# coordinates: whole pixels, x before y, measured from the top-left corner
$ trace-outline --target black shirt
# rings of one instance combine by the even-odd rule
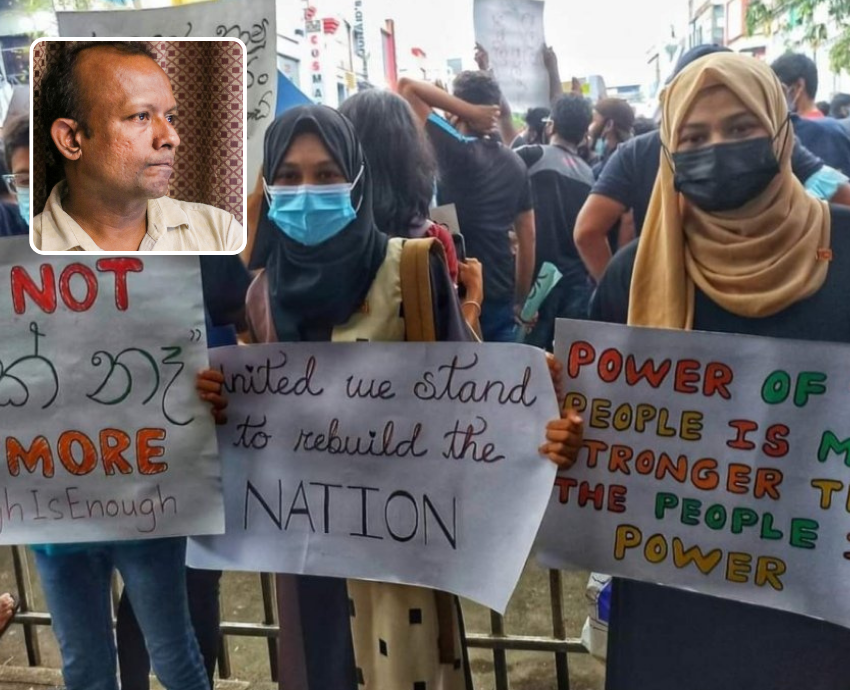
[[[795,132],[801,143],[815,155],[819,157],[828,165],[850,177],[850,133],[837,121],[831,118],[827,118],[811,120],[792,115]]]
[[[631,139],[620,145],[608,161],[598,180],[592,189],[592,193],[608,197],[620,203],[633,211],[636,235],[640,235],[644,223],[656,178],[660,167],[662,148],[660,132],[656,130]],[[795,175],[803,182],[823,167],[823,162],[796,141],[792,161]]]
[[[577,265],[587,278],[574,241],[574,230],[577,216],[588,196],[594,180],[590,167],[576,154],[556,146],[530,145],[516,150],[528,167],[531,181],[535,215],[536,237],[536,274],[543,262],[548,261],[557,266],[565,276]]]
[[[526,166],[516,153],[496,140],[463,136],[442,118],[432,114],[427,123],[426,130],[436,153],[439,171],[438,200],[440,204],[455,204],[461,232],[464,236],[468,256],[478,259],[483,264],[485,302],[513,303],[515,293],[515,260],[511,248],[509,234],[518,215],[533,208],[531,188]]]
[[[15,204],[0,202],[0,237],[23,235],[28,234],[28,227],[19,214],[17,205]]]
[[[850,676],[850,629],[795,614],[636,581],[615,579],[610,622],[606,690],[738,690],[778,690],[783,689],[846,690]],[[850,209],[832,206],[832,248],[834,256],[825,285],[814,295],[769,318],[742,318],[723,309],[696,289],[694,330],[734,333],[806,340],[850,343],[850,217]],[[613,258],[600,284],[590,315],[596,320],[624,323],[628,308],[629,288],[637,246],[635,241]],[[811,596],[829,596],[812,588]]]

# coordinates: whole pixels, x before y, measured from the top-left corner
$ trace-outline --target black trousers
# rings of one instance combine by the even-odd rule
[[[220,633],[219,587],[222,571],[195,570],[187,567],[187,590],[191,618],[210,681],[210,688],[214,687],[213,680],[219,647]],[[128,597],[122,594],[117,614],[117,646],[122,690],[149,690],[150,661],[143,637]]]

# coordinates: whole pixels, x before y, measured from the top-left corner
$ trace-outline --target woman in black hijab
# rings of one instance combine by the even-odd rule
[[[288,111],[271,125],[265,136],[263,175],[264,194],[250,268],[265,268],[249,289],[247,308],[249,327],[257,342],[300,341],[405,340],[400,298],[399,269],[403,239],[390,239],[374,225],[371,173],[351,122],[334,110],[323,106],[305,106]],[[277,583],[280,620],[280,684],[287,688],[356,690],[360,679],[369,687],[391,687],[399,679],[377,678],[369,665],[370,645],[377,646],[371,635],[358,635],[356,629],[363,619],[385,614],[396,607],[391,603],[412,593],[425,602],[421,630],[413,631],[427,639],[428,630],[436,630],[437,620],[427,620],[430,611],[435,611],[433,592],[413,587],[353,582],[333,578],[279,575]],[[471,340],[443,259],[438,249],[429,262],[437,340]],[[437,683],[435,687],[466,688],[467,664],[438,664],[432,677],[451,678]],[[417,640],[396,641],[395,649],[413,646],[412,654],[425,654],[415,647],[432,649],[435,660],[440,650]],[[363,588],[381,588],[381,612],[370,611],[367,605],[377,597]],[[365,592],[358,622],[351,618],[349,598],[357,605],[359,591]],[[405,621],[412,606],[403,605]]]

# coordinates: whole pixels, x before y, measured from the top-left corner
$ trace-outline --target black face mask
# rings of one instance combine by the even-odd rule
[[[696,150],[672,154],[675,189],[696,206],[706,212],[723,212],[740,208],[760,195],[781,170],[773,146],[773,140],[767,136],[733,143],[714,145]]]

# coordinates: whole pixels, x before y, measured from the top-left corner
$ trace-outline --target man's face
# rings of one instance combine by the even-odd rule
[[[173,169],[174,153],[180,141],[174,126],[176,104],[168,78],[154,61],[144,55],[125,55],[109,47],[88,49],[80,55],[76,70],[89,137],[80,129],[78,138],[81,154],[76,163],[76,174],[89,190],[107,197],[117,196],[124,200],[144,200],[166,196]]]

